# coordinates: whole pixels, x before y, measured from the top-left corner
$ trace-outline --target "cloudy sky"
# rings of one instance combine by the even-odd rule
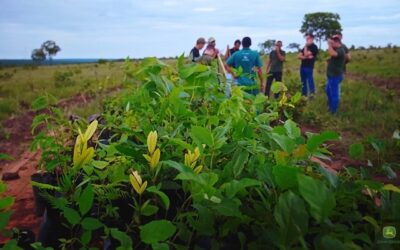
[[[340,14],[345,38],[345,43],[349,45],[354,44],[358,46],[383,45],[390,43],[400,44],[400,0],[282,0],[278,1],[262,0],[248,0],[244,1],[230,0],[118,0],[0,0],[0,58],[29,58],[31,50],[40,46],[42,42],[49,39],[54,40],[61,46],[62,50],[55,58],[122,58],[128,56],[135,58],[150,56],[173,56],[189,52],[198,36],[215,36],[218,47],[222,49],[239,37],[248,36],[253,38],[253,48],[258,49],[255,45],[267,39],[281,39],[286,45],[291,42],[303,43],[302,37],[298,30],[305,13],[320,11],[328,11]]]

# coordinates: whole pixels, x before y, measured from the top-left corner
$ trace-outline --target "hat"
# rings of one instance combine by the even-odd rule
[[[340,42],[341,38],[339,34],[336,34],[332,36],[332,39],[338,39]]]
[[[216,41],[214,37],[210,37],[208,40],[208,43],[211,43]]]

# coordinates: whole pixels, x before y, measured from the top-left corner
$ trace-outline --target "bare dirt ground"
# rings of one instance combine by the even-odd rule
[[[400,77],[388,77],[370,76],[361,74],[351,73],[347,73],[346,76],[351,79],[354,80],[373,83],[374,85],[382,89],[387,90],[393,91],[399,95],[400,95]]]
[[[33,138],[31,131],[31,124],[36,112],[32,111],[28,111],[24,113],[10,118],[4,121],[2,125],[6,130],[8,134],[7,138],[0,138],[0,152],[8,154],[15,159],[11,161],[0,161],[0,174],[2,178],[8,174],[17,175],[17,179],[5,180],[7,187],[6,195],[15,197],[15,202],[12,209],[14,211],[8,226],[10,228],[16,227],[20,229],[27,229],[32,230],[37,236],[42,218],[35,215],[35,208],[31,183],[31,175],[37,171],[37,167],[40,157],[40,152],[29,152],[29,145]],[[57,105],[61,108],[66,108],[74,106],[83,106],[88,104],[95,97],[87,94],[80,94],[70,98],[61,100]],[[107,91],[112,93],[120,90],[120,87],[113,87]],[[0,241],[4,240],[0,234]]]

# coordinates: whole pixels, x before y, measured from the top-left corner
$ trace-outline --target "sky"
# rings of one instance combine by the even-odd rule
[[[389,43],[400,45],[400,0],[282,0],[278,1],[262,0],[248,0],[244,1],[226,0],[87,0],[0,0],[0,59],[22,59],[29,58],[32,50],[39,47],[45,40],[54,40],[63,50],[54,58],[124,58],[128,56],[132,58],[139,58],[151,56],[176,56],[190,51],[198,37],[216,37],[217,47],[224,50],[228,44],[232,46],[235,39],[250,36],[253,41],[252,49],[258,49],[257,44],[268,39],[282,40],[285,46],[292,42],[304,44],[304,40],[299,30],[305,13],[318,11],[339,13],[344,37],[344,42],[348,45],[364,46],[375,45],[385,46]]]

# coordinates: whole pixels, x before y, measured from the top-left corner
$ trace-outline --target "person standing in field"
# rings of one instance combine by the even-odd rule
[[[343,79],[344,69],[346,54],[341,42],[341,40],[337,37],[331,37],[333,38],[328,40],[328,54],[330,55],[330,59],[328,60],[327,73],[327,79],[326,92],[328,99],[329,110],[332,114],[336,113],[339,105],[340,95],[340,84]]]
[[[310,94],[311,97],[313,97],[315,93],[315,85],[313,76],[313,72],[315,61],[319,51],[317,47],[314,42],[314,36],[311,34],[306,34],[306,43],[304,47],[297,56],[301,61],[300,73],[302,85],[302,95],[307,96]]]
[[[203,54],[202,62],[207,65],[210,65],[213,60],[217,58],[219,54],[219,50],[216,47],[216,42],[215,38],[211,37],[208,40],[208,42]]]
[[[239,75],[233,74],[239,86],[243,86],[247,87],[246,92],[255,95],[259,92],[257,85],[257,73],[261,84],[260,88],[261,92],[265,92],[265,85],[263,80],[262,71],[262,67],[263,65],[260,57],[257,51],[250,50],[250,47],[252,42],[250,37],[244,37],[242,40],[243,49],[234,53],[231,57],[229,57],[226,63],[229,72],[233,72],[232,67],[236,69],[242,68],[243,72]]]
[[[339,38],[342,44],[342,46],[345,52],[345,59],[344,70],[344,74],[346,74],[346,66],[351,60],[351,56],[350,52],[348,48],[343,42],[343,40],[342,42],[343,37],[342,33],[339,31],[335,32],[335,33],[333,37],[335,37]]]
[[[230,45],[227,45],[227,49],[225,54],[224,56],[224,60],[226,60],[236,52],[240,50],[241,44],[241,42],[238,38],[234,43],[234,47],[230,49],[229,46]]]
[[[285,58],[286,52],[281,49],[283,44],[282,45],[282,41],[278,41],[275,43],[275,47],[273,51],[269,54],[269,58],[266,71],[268,76],[267,75],[266,88],[265,95],[269,97],[272,84],[274,80],[277,81],[281,82],[282,80],[283,64],[285,60]],[[277,95],[274,96],[277,97]]]
[[[189,54],[189,58],[190,62],[199,62],[201,58],[200,53],[200,49],[201,51],[204,47],[206,42],[204,38],[200,37],[202,38],[198,38],[196,44]]]

